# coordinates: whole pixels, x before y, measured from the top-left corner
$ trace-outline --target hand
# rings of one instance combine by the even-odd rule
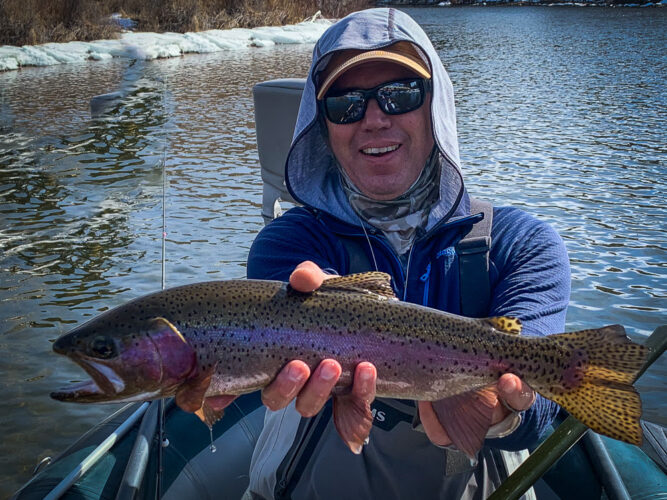
[[[495,386],[498,393],[498,400],[493,411],[492,425],[499,423],[507,417],[511,412],[506,405],[517,411],[524,411],[531,407],[535,400],[535,392],[525,383],[518,377],[512,374],[504,374],[499,379]],[[441,446],[447,446],[453,443],[451,439],[440,423],[432,407],[430,402],[420,401],[418,403],[420,419],[428,438],[435,444]]]
[[[325,359],[317,367],[311,376],[310,368],[303,361],[295,360],[288,363],[262,392],[262,402],[273,411],[286,407],[296,397],[296,409],[303,417],[310,417],[316,415],[322,408],[330,396],[331,392],[341,375],[342,369],[339,363],[332,359]],[[303,292],[311,292],[320,287],[324,280],[335,276],[324,273],[321,268],[311,261],[305,261],[297,266],[290,277],[290,285],[296,290]],[[376,369],[371,363],[363,362],[357,365],[353,379],[352,396],[371,402],[375,398]]]

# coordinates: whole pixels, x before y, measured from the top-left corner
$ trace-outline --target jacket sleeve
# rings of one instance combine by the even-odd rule
[[[311,212],[304,208],[298,207],[292,209],[273,221],[260,232],[251,246],[248,257],[247,266],[247,278],[252,279],[269,279],[283,281],[288,281],[291,273],[297,265],[306,260],[312,261],[326,271],[337,273],[342,272],[345,253],[340,242],[329,232],[324,230],[323,226]]]
[[[517,209],[501,208],[494,213],[491,279],[493,286],[490,316],[515,316],[522,321],[522,335],[540,336],[564,331],[566,311],[570,296],[570,274],[569,261],[564,242],[552,227]],[[522,413],[522,421],[518,428],[507,437],[487,440],[487,444],[503,449],[516,450],[533,447],[558,413],[560,406],[538,395],[535,403],[530,409]]]

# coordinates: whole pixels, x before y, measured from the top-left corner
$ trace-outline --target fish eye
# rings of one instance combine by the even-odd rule
[[[93,338],[89,346],[89,350],[90,354],[98,358],[103,359],[108,359],[113,357],[117,355],[117,351],[115,342],[110,337],[106,336],[98,336]]]

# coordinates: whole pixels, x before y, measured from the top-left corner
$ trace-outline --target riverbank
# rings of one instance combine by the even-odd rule
[[[579,0],[575,1],[559,0],[444,0],[429,0],[418,2],[408,0],[404,1],[398,0],[392,0],[384,2],[379,0],[378,6],[413,7],[413,6],[448,7],[477,6],[538,6],[557,7],[561,6],[566,7],[570,6],[577,7],[615,7],[626,8],[649,7],[667,7],[667,0],[640,0],[636,1],[630,0]]]
[[[174,0],[165,1],[145,0],[105,0],[101,1],[83,0],[3,0],[0,4],[0,45],[17,46],[119,38],[128,28],[135,31],[164,33],[168,32],[181,33],[240,28],[254,28],[260,26],[281,26],[298,23],[319,11],[326,18],[339,18],[350,12],[372,6],[369,0]]]
[[[292,44],[315,43],[333,21],[315,15],[312,19],[296,24],[281,26],[267,26],[250,29],[240,28],[183,33],[123,32],[118,39],[99,40],[90,42],[75,41],[64,43],[49,43],[32,46],[28,45],[22,47],[8,46],[0,46],[0,72],[14,70],[30,66],[50,66],[62,64],[82,63],[120,58],[143,61],[181,56],[192,53],[209,53],[253,47],[265,47],[280,44]]]

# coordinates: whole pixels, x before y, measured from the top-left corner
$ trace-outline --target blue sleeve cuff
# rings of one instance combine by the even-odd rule
[[[522,417],[521,423],[515,431],[505,437],[499,438],[487,439],[485,443],[489,446],[512,451],[535,447],[544,433],[554,420],[560,408],[557,404],[543,397],[538,394],[535,402],[531,408],[521,413]]]

